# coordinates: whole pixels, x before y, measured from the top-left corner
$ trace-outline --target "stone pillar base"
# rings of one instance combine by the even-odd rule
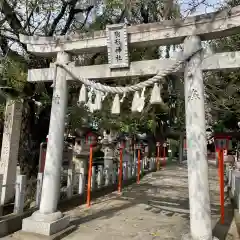
[[[23,219],[22,226],[22,231],[27,232],[39,234],[47,236],[50,236],[67,228],[68,228],[70,221],[70,217],[68,216],[63,216],[61,212],[57,212],[50,214],[45,215],[37,211],[30,217]]]
[[[209,237],[201,237],[198,239],[194,239],[192,238],[190,233],[188,234],[184,234],[183,237],[182,235],[180,239],[183,240],[218,240],[218,238],[214,237],[212,237],[212,239],[207,238]]]

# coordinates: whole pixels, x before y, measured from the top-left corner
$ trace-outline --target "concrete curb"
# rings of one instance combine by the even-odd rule
[[[229,239],[236,240],[240,240],[240,217],[239,210],[237,208],[237,204],[234,200],[234,196],[232,194],[230,187],[228,187],[228,196],[231,202],[231,204],[233,208],[234,214],[232,222],[227,235],[226,238],[227,240]]]
[[[238,234],[238,238],[240,235],[240,215],[238,209],[234,209],[234,220],[236,227],[237,232]],[[238,239],[240,239],[239,237]]]

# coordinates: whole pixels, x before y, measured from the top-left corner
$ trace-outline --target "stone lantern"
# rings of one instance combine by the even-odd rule
[[[75,143],[73,151],[73,161],[75,164],[75,169],[76,173],[81,173],[87,176],[88,172],[88,163],[89,159],[90,147],[91,145],[95,146],[96,144],[97,139],[97,135],[92,132],[90,128],[84,127],[80,128],[82,129],[77,129],[76,132],[76,136]]]
[[[111,135],[104,132],[102,141],[101,142],[102,146],[102,150],[104,153],[104,167],[105,169],[109,169],[110,172],[112,172],[114,161],[114,151],[116,142],[115,139],[112,138]]]

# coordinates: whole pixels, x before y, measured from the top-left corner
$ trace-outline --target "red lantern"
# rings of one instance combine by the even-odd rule
[[[86,136],[86,144],[93,145],[95,145],[97,141],[97,139],[96,135],[91,132],[89,132]]]

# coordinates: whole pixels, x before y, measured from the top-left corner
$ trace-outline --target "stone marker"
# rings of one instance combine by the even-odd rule
[[[2,141],[1,155],[0,166],[0,172],[3,176],[3,185],[8,185],[2,188],[1,200],[1,204],[6,203],[13,199],[15,192],[15,186],[17,166],[18,156],[19,144],[21,128],[22,114],[23,102],[19,101],[8,100],[6,104],[5,116],[4,125],[4,129]]]

